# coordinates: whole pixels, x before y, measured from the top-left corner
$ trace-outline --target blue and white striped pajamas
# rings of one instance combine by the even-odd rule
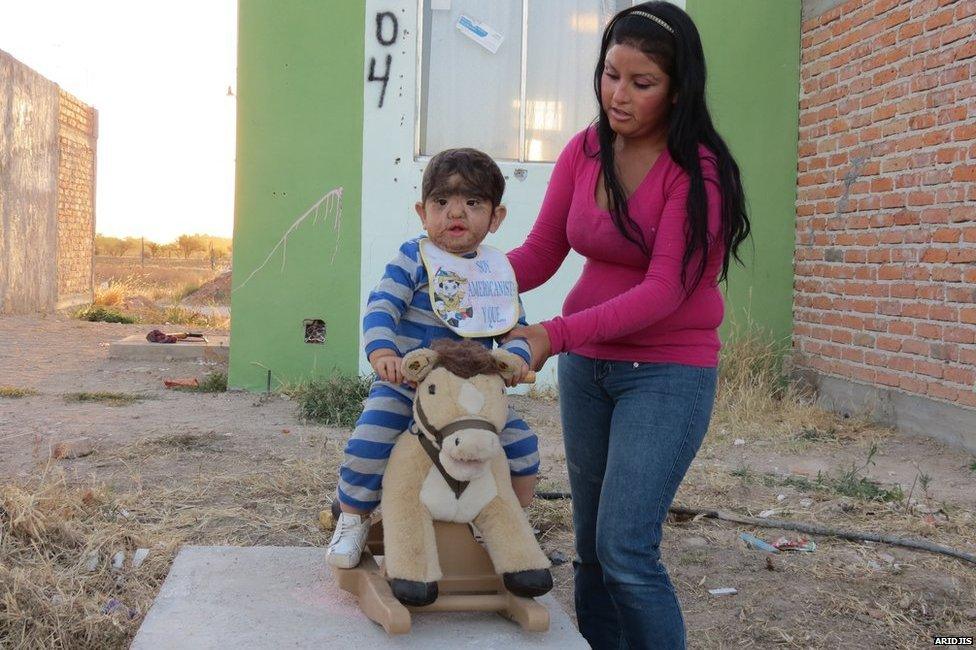
[[[395,259],[388,264],[382,279],[369,296],[363,322],[366,355],[383,348],[393,349],[401,357],[415,349],[429,346],[436,338],[462,339],[432,312],[428,288],[427,272],[421,260],[418,238],[403,243]],[[398,385],[377,379],[373,383],[362,414],[345,448],[345,458],[339,473],[338,499],[344,504],[362,510],[370,510],[379,505],[383,474],[396,438],[408,428],[412,418],[412,407],[415,391],[406,384]],[[510,406],[507,425],[499,437],[506,454],[512,475],[525,476],[537,473],[539,464],[537,436]],[[530,352],[525,340],[515,340],[501,346],[529,362]],[[491,349],[495,343],[492,337],[473,339]],[[520,307],[519,323],[525,326],[526,322]]]

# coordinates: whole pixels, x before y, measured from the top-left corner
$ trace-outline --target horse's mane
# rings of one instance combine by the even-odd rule
[[[483,374],[500,374],[499,369],[495,360],[486,347],[476,342],[467,340],[457,341],[446,339],[438,339],[431,344],[430,348],[439,354],[434,367],[443,367],[453,374],[463,379]]]

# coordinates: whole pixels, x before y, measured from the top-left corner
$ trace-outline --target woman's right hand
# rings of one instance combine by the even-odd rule
[[[529,364],[531,369],[537,371],[541,369],[545,362],[551,355],[551,342],[547,330],[540,324],[533,324],[535,325],[517,327],[512,330],[503,338],[503,343],[515,338],[524,338],[530,347],[531,355],[531,363]]]

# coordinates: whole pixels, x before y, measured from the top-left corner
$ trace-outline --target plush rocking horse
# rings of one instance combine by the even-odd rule
[[[378,527],[374,526],[359,568],[337,570],[340,587],[358,595],[362,610],[391,633],[404,633],[411,627],[408,608],[435,611],[494,610],[518,622],[528,630],[548,629],[548,610],[531,599],[549,592],[553,586],[548,559],[538,544],[511,485],[509,467],[498,436],[507,422],[508,406],[504,379],[513,375],[519,358],[504,350],[489,351],[476,342],[443,340],[405,355],[403,362],[404,377],[418,384],[414,406],[414,425],[396,441],[383,479],[381,544]],[[479,530],[487,552],[472,538],[471,523]],[[375,555],[383,555],[382,568],[376,562]]]

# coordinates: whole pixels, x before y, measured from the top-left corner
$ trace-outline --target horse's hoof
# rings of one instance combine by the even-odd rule
[[[434,602],[438,596],[438,586],[437,582],[426,583],[401,579],[392,579],[390,584],[392,589],[393,594],[399,601],[405,605],[419,607],[428,605]],[[550,579],[550,589],[551,587],[551,577]]]
[[[506,589],[517,596],[532,598],[544,595],[553,589],[553,582],[551,572],[547,569],[536,569],[507,573],[503,574],[503,581]]]

